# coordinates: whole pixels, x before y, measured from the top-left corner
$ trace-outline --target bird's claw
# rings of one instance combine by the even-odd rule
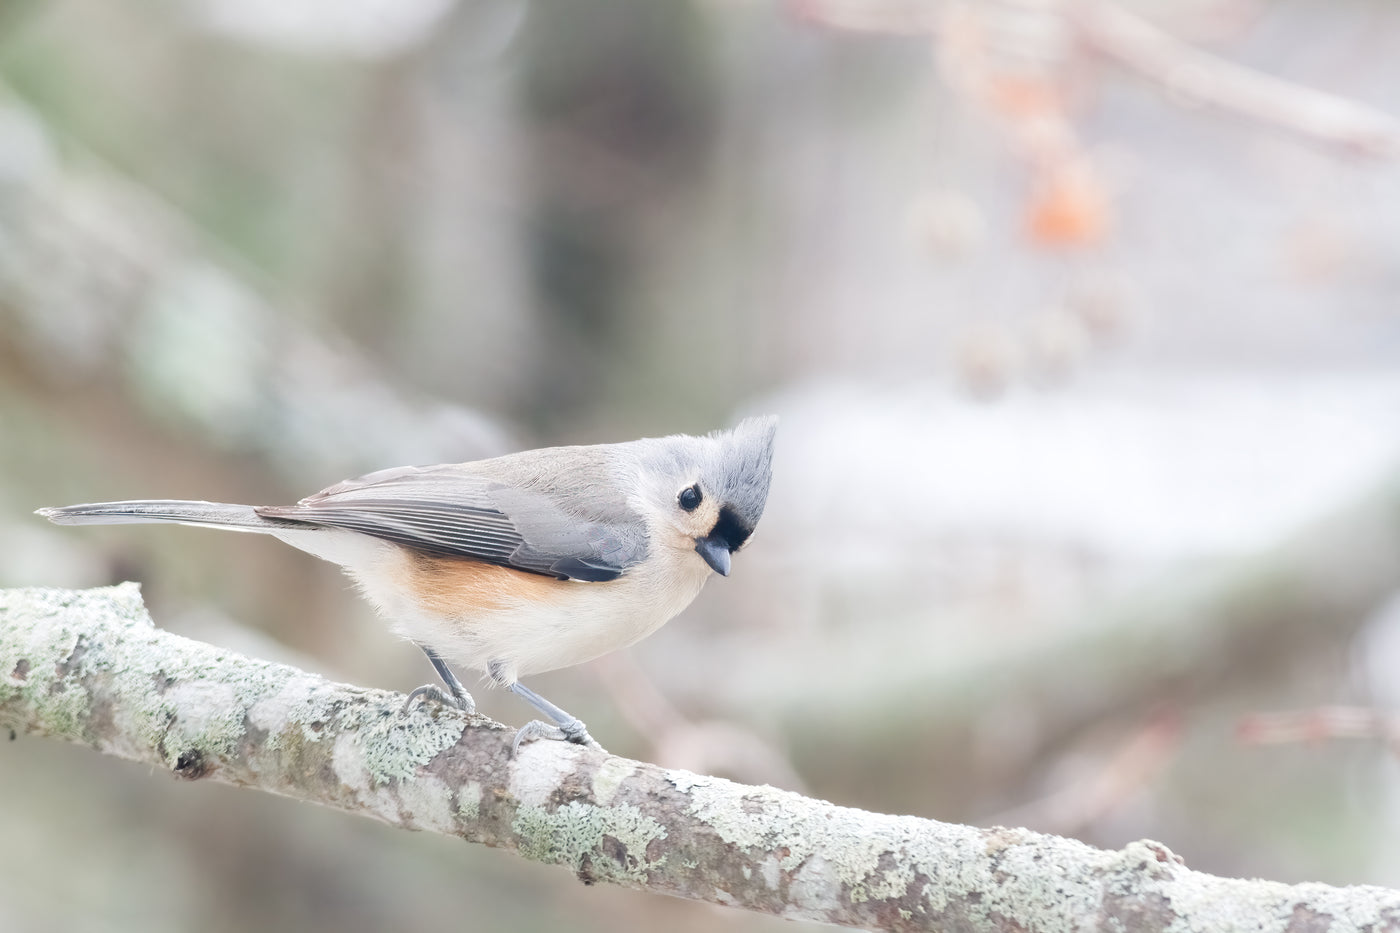
[[[576,718],[571,719],[557,725],[535,720],[528,722],[518,730],[511,746],[511,758],[515,757],[523,743],[539,739],[570,742],[607,753],[600,744],[590,736],[584,723]]]
[[[473,698],[465,691],[449,693],[435,684],[425,684],[414,689],[407,695],[401,711],[406,714],[417,700],[432,700],[461,711],[469,715],[475,714],[476,708]]]

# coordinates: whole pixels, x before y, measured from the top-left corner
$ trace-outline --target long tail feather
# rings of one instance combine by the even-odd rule
[[[55,523],[66,525],[171,522],[267,533],[300,525],[295,522],[263,518],[256,513],[253,506],[247,505],[179,500],[134,500],[113,502],[80,504],[63,507],[38,509],[37,513]]]

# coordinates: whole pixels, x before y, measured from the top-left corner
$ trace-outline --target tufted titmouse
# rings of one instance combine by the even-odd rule
[[[518,682],[520,676],[578,664],[642,639],[680,612],[693,600],[712,571],[727,576],[732,554],[747,542],[763,512],[770,484],[776,417],[746,418],[735,428],[701,437],[682,435],[612,444],[537,449],[470,463],[387,469],[334,485],[291,506],[272,507],[175,500],[136,500],[39,509],[40,514],[59,524],[169,522],[265,533],[344,568],[369,600],[425,653],[449,690],[419,686],[408,700],[428,695],[472,713],[476,705],[446,662],[482,670],[494,684],[511,689],[553,722],[531,721],[517,733],[515,744],[541,736],[597,747],[583,723]]]

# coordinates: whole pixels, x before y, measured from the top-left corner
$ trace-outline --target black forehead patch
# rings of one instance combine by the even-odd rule
[[[719,517],[710,533],[710,537],[723,541],[727,548],[732,551],[738,550],[747,540],[753,532],[753,527],[745,523],[731,507],[726,506],[720,509]]]

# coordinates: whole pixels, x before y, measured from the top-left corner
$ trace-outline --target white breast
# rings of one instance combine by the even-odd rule
[[[372,562],[346,567],[364,592],[399,634],[442,655],[450,664],[486,672],[493,665],[501,681],[508,684],[521,676],[575,665],[638,641],[674,617],[692,602],[712,572],[694,550],[665,550],[613,582],[552,581],[542,596],[537,585],[525,596],[501,598],[492,606],[450,603],[440,599],[431,605],[410,596],[411,589],[403,585],[409,558],[401,548],[378,549]]]

